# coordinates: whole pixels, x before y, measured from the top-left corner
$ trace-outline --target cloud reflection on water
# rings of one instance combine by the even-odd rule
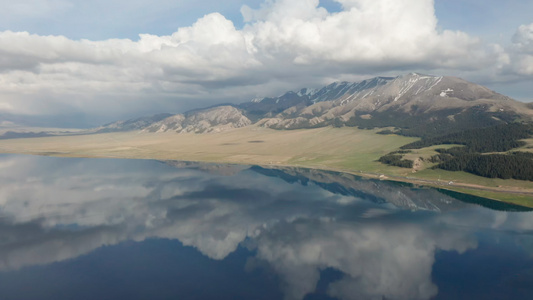
[[[178,169],[153,161],[109,160],[52,158],[0,155],[0,271],[7,271],[71,259],[90,252],[104,245],[114,245],[128,240],[143,241],[150,237],[176,239],[213,259],[222,260],[244,243],[256,253],[253,260],[265,263],[280,276],[286,299],[301,299],[315,289],[322,269],[332,268],[343,272],[343,277],[329,286],[328,294],[343,299],[380,299],[384,297],[398,299],[428,299],[437,294],[438,288],[432,281],[432,268],[437,250],[454,250],[460,253],[477,247],[476,230],[483,228],[502,230],[529,231],[533,228],[532,213],[515,214],[488,210],[465,204],[432,190],[421,190],[370,180],[347,182],[347,178],[338,181],[348,190],[355,190],[359,198],[346,193],[333,193],[331,173],[307,174],[306,187],[274,176],[268,177],[248,168],[228,177],[192,169]],[[451,213],[412,212],[418,208]],[[374,202],[362,199],[371,194],[377,195]],[[427,196],[440,198],[437,203]]]

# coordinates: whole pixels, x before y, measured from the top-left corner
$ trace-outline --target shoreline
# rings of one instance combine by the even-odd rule
[[[328,167],[323,168],[295,165],[257,165],[263,167],[289,167],[310,169],[314,170],[329,171],[348,174],[371,179],[404,183],[408,183],[420,186],[447,190],[484,198],[495,201],[523,206],[533,208],[533,190],[527,190],[525,191],[488,187],[480,185],[465,183],[456,183],[450,184],[445,181],[437,181],[429,179],[409,177],[374,173],[357,170],[346,170]],[[467,191],[485,191],[498,194],[514,194],[514,195],[530,197],[532,201],[531,205],[529,206],[499,199],[485,196],[479,196],[474,193],[470,193]],[[205,163],[201,161],[194,161],[196,162]],[[245,165],[243,164],[235,164],[238,165]]]
[[[324,128],[286,131],[278,131],[257,127],[251,127],[213,134],[183,134],[169,133],[153,134],[134,132],[108,133],[88,135],[48,137],[0,140],[0,153],[25,154],[47,156],[91,158],[147,159],[163,161],[175,161],[245,165],[255,165],[268,168],[277,167],[291,167],[312,169],[345,173],[366,178],[399,182],[448,190],[527,207],[533,207],[533,183],[524,181],[491,179],[460,172],[436,172],[427,168],[414,174],[412,170],[389,166],[376,162],[379,157],[415,139],[398,136],[386,136],[378,135],[372,130],[364,130],[349,128]]]
[[[524,191],[496,188],[466,183],[456,183],[450,184],[442,181],[420,178],[374,173],[357,170],[349,170],[330,167],[326,166],[322,167],[317,167],[293,164],[252,164],[224,161],[189,160],[179,159],[138,158],[113,156],[83,156],[63,155],[70,152],[55,152],[53,153],[1,153],[5,154],[27,155],[69,158],[108,159],[131,159],[150,160],[164,162],[174,161],[179,162],[207,164],[221,164],[239,166],[257,166],[270,169],[281,168],[299,168],[312,170],[334,172],[352,175],[364,178],[378,180],[412,184],[418,186],[452,191],[467,195],[479,197],[494,201],[516,205],[528,208],[533,208],[533,190]],[[499,194],[511,194],[530,198],[532,201],[530,205],[503,200],[495,197],[475,195],[474,191],[484,191]]]

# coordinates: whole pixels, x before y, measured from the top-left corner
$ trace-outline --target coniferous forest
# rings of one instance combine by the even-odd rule
[[[513,149],[524,146],[526,143],[520,140],[533,136],[533,126],[529,124],[512,123],[508,124],[470,130],[432,137],[424,138],[419,141],[402,146],[401,149],[419,149],[436,145],[457,144],[462,146],[445,149],[435,149],[438,153],[430,158],[429,161],[437,164],[434,168],[452,171],[463,171],[484,177],[493,178],[528,180],[533,181],[533,153],[525,152],[507,152]],[[408,168],[412,167],[412,161],[410,165],[397,152],[384,155],[379,161],[386,164]]]

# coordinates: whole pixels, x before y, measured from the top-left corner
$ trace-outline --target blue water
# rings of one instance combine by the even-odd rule
[[[0,155],[0,299],[531,299],[533,295],[533,212],[517,206],[496,204],[488,200],[384,181],[363,179],[351,175],[293,168],[275,169],[257,167],[132,160],[60,158],[15,155]]]

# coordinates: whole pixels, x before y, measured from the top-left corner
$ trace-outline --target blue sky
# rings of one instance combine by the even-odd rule
[[[533,1],[521,0],[508,0],[504,1],[490,0],[435,0],[435,7],[436,15],[442,28],[454,30],[460,30],[476,36],[480,36],[488,41],[502,43],[509,43],[512,35],[520,25],[533,22]]]
[[[338,80],[358,80],[381,75],[392,76],[410,72],[457,76],[484,85],[521,101],[533,100],[533,20],[533,1],[455,0],[231,0],[224,1],[118,0],[76,1],[72,0],[0,0],[3,9],[0,13],[0,116],[12,115],[31,116],[35,118],[69,115],[84,116],[85,123],[94,124],[115,119],[164,111],[175,112],[220,102],[242,102],[254,97],[269,96],[304,87],[317,87]]]
[[[239,9],[244,5],[257,8],[265,1],[256,0],[195,1],[191,0],[167,1],[163,0],[149,1],[105,1],[101,0],[85,1],[35,1],[23,0],[21,4],[12,4],[19,7],[0,11],[0,30],[25,31],[42,35],[63,35],[72,39],[84,39],[99,40],[113,38],[124,38],[137,39],[139,33],[147,33],[159,35],[172,34],[178,27],[189,26],[204,15],[218,11],[238,27],[243,27],[243,19]],[[508,43],[512,35],[520,25],[532,23],[533,1],[515,0],[435,0],[435,12],[441,29],[461,30],[470,34],[482,37],[493,42]],[[332,0],[321,0],[320,5],[332,12],[341,11],[341,4]],[[36,6],[32,2],[48,3],[48,5]],[[29,12],[27,8],[33,6],[37,11]]]

